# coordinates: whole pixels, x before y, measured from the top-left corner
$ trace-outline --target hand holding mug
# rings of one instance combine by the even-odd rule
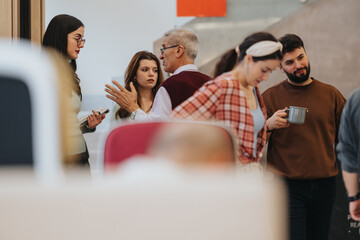
[[[286,118],[287,114],[286,110],[288,109],[287,107],[285,108],[277,111],[269,118],[268,118],[266,122],[267,130],[271,130],[269,131],[276,129],[289,127],[290,124],[288,120]]]
[[[297,124],[303,124],[305,121],[306,114],[308,111],[308,109],[303,107],[291,106],[289,108],[284,111],[288,112],[288,116],[286,118],[290,123]]]

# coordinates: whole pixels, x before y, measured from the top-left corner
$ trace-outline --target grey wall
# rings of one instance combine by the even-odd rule
[[[210,75],[213,67],[212,61],[216,61],[221,54],[227,50],[236,46],[248,35],[253,32],[262,30],[281,20],[283,18],[303,8],[307,4],[303,4],[298,0],[227,0],[227,17],[204,17],[196,18],[185,24],[184,27],[190,28],[197,34],[199,41],[199,51],[195,63],[203,71]],[[162,38],[154,42],[154,52],[159,56],[161,47]],[[312,2],[313,0],[307,1]]]
[[[287,33],[294,33],[299,35],[304,41],[305,45],[311,64],[312,71],[311,75],[319,80],[333,85],[339,89],[342,94],[347,98],[354,88],[360,87],[360,9],[360,0],[318,0],[300,11],[288,17],[266,29],[271,32],[276,36],[281,36]],[[274,84],[280,79],[285,79],[284,75],[279,71],[271,77],[267,83],[263,84],[262,90]]]
[[[342,94],[346,97],[351,93],[353,89],[360,87],[360,0],[318,0],[308,4],[303,8],[272,25],[264,29],[279,37],[287,33],[294,33],[300,36],[304,41],[305,45],[311,64],[311,75],[321,81],[333,85],[339,89]],[[259,85],[262,91],[282,80],[287,77],[278,70],[270,76],[268,81]],[[207,64],[199,68],[204,73],[211,74],[218,57]]]

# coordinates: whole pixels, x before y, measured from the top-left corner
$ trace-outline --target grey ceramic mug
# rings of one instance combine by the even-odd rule
[[[288,112],[288,117],[285,118],[291,123],[298,124],[303,124],[305,120],[306,112],[309,110],[306,108],[294,106],[290,106],[289,109],[284,110],[287,112]]]

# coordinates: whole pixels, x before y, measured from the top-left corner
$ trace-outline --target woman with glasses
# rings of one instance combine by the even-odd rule
[[[95,110],[93,115],[88,116],[88,124],[81,128],[77,115],[79,113],[81,106],[82,94],[80,84],[80,80],[76,72],[77,67],[76,60],[80,52],[80,49],[84,47],[85,40],[84,38],[84,24],[78,19],[72,16],[64,14],[55,16],[50,22],[43,37],[43,46],[56,50],[67,59],[73,71],[73,87],[71,95],[71,103],[72,111],[70,111],[72,119],[75,123],[76,128],[72,129],[71,134],[71,138],[75,141],[71,148],[67,154],[65,161],[65,164],[76,165],[87,165],[89,156],[85,140],[82,134],[95,131],[97,125],[101,123],[105,116],[105,115],[99,115]]]
[[[261,169],[259,162],[261,158],[266,139],[266,110],[258,88],[258,84],[267,80],[270,73],[279,65],[282,58],[282,46],[272,34],[264,32],[258,32],[247,37],[240,45],[224,54],[216,67],[223,69],[218,71],[221,75],[206,83],[191,97],[173,110],[172,116],[176,118],[182,118],[194,120],[203,120],[210,119],[222,122],[233,129],[237,136],[238,142],[238,162],[242,167],[243,170],[254,169]]]
[[[163,76],[159,59],[155,55],[150,52],[146,51],[139,51],[134,55],[129,64],[125,72],[125,88],[129,91],[131,91],[131,87],[135,88],[137,95],[137,104],[144,112],[148,114],[152,108],[155,95],[158,90],[160,85],[163,81]],[[112,114],[111,120],[119,120],[131,117],[129,112],[123,108],[116,104],[111,112],[116,114]],[[112,100],[116,103],[117,101],[115,87],[113,91],[109,91],[107,97]]]

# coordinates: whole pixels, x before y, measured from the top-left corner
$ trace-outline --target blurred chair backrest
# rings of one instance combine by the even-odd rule
[[[47,181],[58,178],[60,173],[61,153],[60,122],[59,97],[57,79],[57,73],[50,55],[45,53],[41,49],[26,42],[19,42],[15,43],[8,41],[0,41],[0,107],[3,111],[0,123],[3,129],[4,129],[0,143],[0,151],[2,155],[0,158],[0,166],[32,166],[36,176]]]
[[[10,76],[0,74],[0,107],[2,110],[1,124],[2,128],[2,136],[0,139],[0,148],[1,156],[0,165],[19,165],[32,166],[34,161],[33,156],[33,149],[32,139],[33,135],[32,130],[32,116],[30,94],[28,86],[20,79],[14,78]]]
[[[183,150],[190,150],[200,146],[208,150],[210,145],[218,146],[223,143],[209,143],[211,141],[205,141],[209,144],[205,144],[196,143],[196,141],[206,140],[206,136],[202,138],[198,137],[199,134],[204,134],[210,137],[217,137],[227,145],[230,153],[228,159],[232,158],[236,159],[235,153],[236,145],[234,138],[231,131],[220,125],[208,122],[176,121],[160,121],[156,122],[138,122],[122,125],[110,131],[105,141],[104,154],[104,168],[113,167],[123,162],[127,159],[135,155],[142,154],[149,155],[149,150],[153,150],[155,157],[159,156],[173,158],[170,154],[175,153],[181,148],[180,152]],[[193,146],[188,145],[192,141]],[[217,134],[210,134],[215,132]]]
[[[137,123],[125,124],[117,127],[110,132],[106,139],[104,153],[104,167],[113,166],[121,163],[128,158],[137,154],[145,154],[155,134],[160,127],[168,122],[139,122]]]

